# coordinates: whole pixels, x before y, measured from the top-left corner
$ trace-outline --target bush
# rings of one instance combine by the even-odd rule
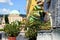
[[[8,35],[9,36],[13,37],[18,36],[18,35],[20,32],[20,24],[17,20],[16,22],[12,22],[11,24],[6,24],[4,28],[4,30]]]

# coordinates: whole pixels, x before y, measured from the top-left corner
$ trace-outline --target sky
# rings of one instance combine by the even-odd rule
[[[0,0],[0,14],[9,14],[12,10],[16,10],[20,12],[20,14],[26,14],[26,0]]]

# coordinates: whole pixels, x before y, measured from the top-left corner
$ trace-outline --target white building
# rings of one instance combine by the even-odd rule
[[[0,15],[0,30],[4,28],[5,23],[4,16],[2,15]],[[0,40],[5,40],[5,33],[2,31],[0,31]]]
[[[20,15],[19,11],[15,10],[11,11],[11,12],[8,17],[9,23],[10,23],[17,20],[18,21],[22,21],[23,18],[20,16],[18,15]]]

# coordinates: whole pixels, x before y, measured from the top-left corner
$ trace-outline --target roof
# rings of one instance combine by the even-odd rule
[[[21,13],[17,10],[13,10],[9,13],[12,14],[19,14]]]

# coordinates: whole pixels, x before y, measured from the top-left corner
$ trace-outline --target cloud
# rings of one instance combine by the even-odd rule
[[[14,4],[10,1],[12,0],[0,0],[0,3],[7,3],[12,6]]]
[[[0,0],[0,2],[5,3],[7,1],[5,0]]]
[[[13,5],[13,1],[12,3],[11,0],[8,0],[9,5]]]
[[[1,9],[0,10],[0,14],[9,14],[10,12],[10,10],[5,8]]]
[[[13,3],[11,2],[9,2],[9,5],[13,5]]]

